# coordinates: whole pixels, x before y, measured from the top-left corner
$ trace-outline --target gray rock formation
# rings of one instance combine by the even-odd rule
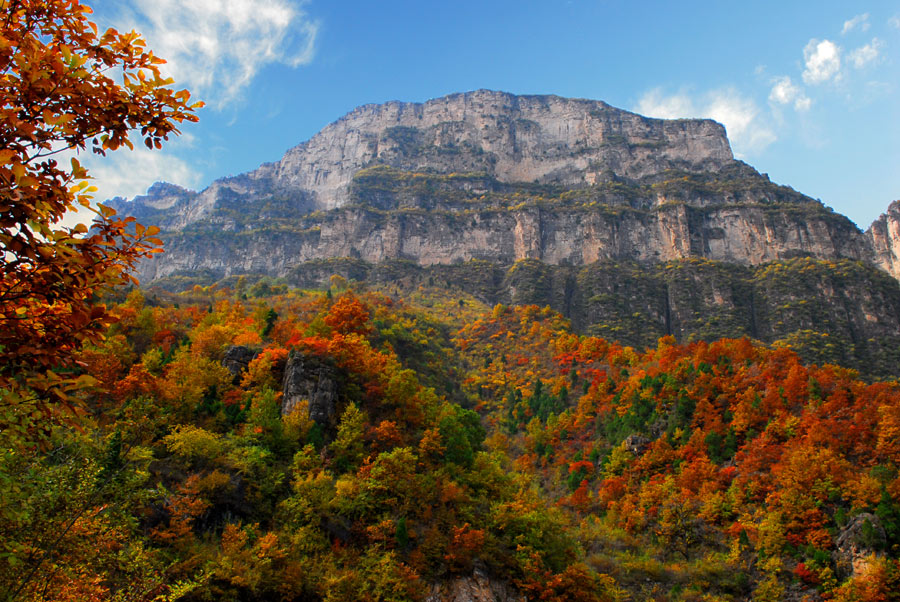
[[[900,280],[900,200],[892,202],[886,212],[877,219],[866,232],[866,236],[872,248],[876,265],[891,274],[896,278]]]
[[[253,359],[257,357],[258,353],[244,346],[233,345],[228,348],[222,361],[222,365],[232,374],[234,383],[239,384],[243,372],[247,370],[249,364]]]
[[[512,587],[489,576],[483,569],[476,567],[471,576],[463,576],[454,578],[441,583],[432,585],[426,598],[426,602],[525,602],[525,597],[515,591]]]
[[[402,258],[426,266],[484,258],[504,265],[529,257],[553,264],[582,265],[605,259],[656,261],[695,257],[752,265],[803,255],[871,261],[895,276],[900,272],[900,208],[893,206],[864,236],[850,221],[791,189],[775,185],[747,165],[733,159],[723,126],[708,120],[653,120],[594,101],[545,96],[522,96],[484,90],[432,100],[422,104],[394,102],[360,107],[286,153],[280,161],[243,175],[219,180],[200,193],[161,183],[133,201],[112,200],[112,206],[163,228],[168,252],[142,264],[139,277],[144,281],[205,269],[220,276],[243,273],[283,274],[293,266],[315,258],[357,257],[373,263]]]
[[[836,541],[836,546],[833,555],[839,578],[845,578],[863,572],[867,563],[867,559],[872,555],[882,555],[886,540],[884,529],[879,518],[871,513],[862,513],[853,518],[847,526],[842,529]]]
[[[651,442],[648,438],[635,434],[631,434],[624,440],[623,444],[626,450],[636,456],[642,456]]]
[[[580,187],[592,184],[610,173],[629,178],[638,178],[672,169],[697,172],[714,170],[734,162],[723,126],[710,120],[662,120],[646,118],[597,101],[545,96],[518,96],[501,92],[482,90],[443,97],[423,103],[392,102],[362,106],[329,125],[310,139],[287,152],[279,162],[267,164],[245,175],[219,180],[198,195],[169,185],[153,187],[136,205],[146,210],[168,209],[165,225],[177,230],[210,213],[217,205],[236,196],[250,198],[287,194],[308,210],[338,208],[350,202],[350,185],[357,171],[377,163],[407,170],[428,170],[440,173],[482,172],[501,182],[538,182]]]
[[[251,177],[273,179],[283,186],[310,191],[318,208],[331,209],[349,202],[349,186],[356,171],[373,164],[389,165],[406,170],[432,169],[441,173],[464,172],[484,172],[502,182],[552,182],[574,187],[589,185],[610,171],[624,177],[637,178],[670,169],[704,171],[717,168],[734,161],[723,127],[709,120],[658,121],[620,110],[598,101],[562,98],[555,96],[518,96],[501,92],[481,90],[432,100],[422,104],[398,102],[362,106],[327,127],[309,141],[289,150],[280,162],[263,166]]]
[[[338,400],[338,375],[335,367],[314,356],[304,354],[297,351],[291,351],[286,364],[283,383],[283,395],[281,411],[283,415],[288,414],[302,401],[308,401],[309,417],[322,427],[330,427],[334,426]]]
[[[219,229],[192,230],[166,235],[167,251],[159,260],[142,264],[141,275],[144,282],[178,273],[207,269],[224,276],[243,273],[282,275],[293,266],[313,259],[333,257],[356,257],[373,264],[392,259],[410,260],[421,265],[450,264],[479,258],[507,265],[523,259],[537,259],[553,265],[583,265],[606,259],[658,261],[695,257],[752,265],[803,255],[826,258],[865,259],[868,255],[865,240],[850,221],[813,206],[793,207],[794,213],[759,204],[696,207],[679,201],[661,202],[646,209],[606,204],[602,198],[576,204],[545,202],[526,198],[521,205],[506,207],[472,205],[464,211],[406,210],[377,211],[360,204],[301,220],[292,228],[269,228],[264,221],[255,228],[226,235]],[[804,209],[806,214],[800,218],[795,214]]]

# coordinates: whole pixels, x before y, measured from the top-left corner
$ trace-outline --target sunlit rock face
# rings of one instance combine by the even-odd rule
[[[459,576],[432,585],[425,600],[429,602],[525,602],[525,598],[508,584],[492,577],[483,569],[476,567],[471,575],[465,576]]]
[[[141,265],[140,276],[144,281],[203,269],[222,276],[240,273],[283,274],[290,267],[316,258],[356,257],[373,263],[398,258],[429,266],[479,259],[507,264],[527,258],[558,265],[582,265],[605,259],[657,261],[696,257],[753,265],[798,256],[868,260],[896,275],[900,248],[900,224],[895,207],[864,236],[850,221],[790,188],[779,186],[733,157],[723,127],[710,120],[652,120],[596,101],[545,96],[520,96],[484,90],[417,103],[394,102],[360,107],[286,153],[280,161],[239,176],[221,179],[199,193],[164,184],[154,185],[144,197],[113,203],[116,207],[164,229],[168,253]]]
[[[638,178],[672,169],[703,171],[717,168],[734,161],[723,127],[709,120],[683,120],[669,121],[650,119],[612,107],[600,101],[561,98],[554,96],[517,96],[505,93],[482,90],[463,94],[456,94],[422,103],[393,102],[360,107],[327,127],[307,142],[289,150],[279,163],[262,166],[252,177],[270,178],[280,186],[310,191],[317,208],[330,209],[344,205],[350,200],[349,187],[355,173],[375,163],[412,171],[427,169],[441,173],[482,172],[502,182],[541,182],[577,187],[591,184],[608,171],[627,178]]]
[[[871,247],[875,264],[891,274],[896,278],[900,280],[900,200],[892,202],[887,211],[874,222],[866,232],[866,236]]]
[[[279,161],[238,176],[220,179],[199,193],[160,183],[132,202],[117,199],[110,204],[148,224],[160,225],[167,251],[139,265],[139,279],[174,287],[243,274],[285,277],[293,285],[320,286],[335,272],[349,279],[418,286],[435,282],[474,294],[488,302],[547,304],[570,318],[577,329],[638,346],[650,345],[667,333],[680,339],[746,336],[799,350],[808,361],[840,363],[879,377],[894,374],[900,351],[900,202],[895,203],[865,234],[844,216],[733,158],[723,127],[710,120],[652,120],[597,101],[476,91],[417,104],[396,102],[359,107],[290,151]]]
[[[735,162],[722,125],[709,120],[652,120],[596,101],[545,96],[517,96],[500,92],[482,90],[463,94],[456,94],[422,103],[393,102],[359,107],[285,154],[280,161],[264,165],[250,173],[219,180],[198,194],[169,185],[154,187],[130,207],[133,213],[154,213],[164,208],[159,222],[178,230],[213,212],[217,206],[239,197],[258,199],[273,195],[290,198],[297,211],[338,208],[351,201],[350,186],[357,171],[372,165],[387,165],[406,170],[427,170],[440,173],[481,172],[503,183],[520,182],[552,183],[572,187],[585,187],[612,174],[627,178],[640,178],[667,170],[710,171]]]
[[[885,531],[880,519],[874,514],[864,512],[852,519],[839,533],[835,543],[835,548],[832,554],[839,577],[843,579],[852,576],[857,576],[865,573],[875,558],[884,555],[883,550],[886,540]]]

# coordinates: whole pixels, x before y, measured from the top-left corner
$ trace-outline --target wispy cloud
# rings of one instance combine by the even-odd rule
[[[840,47],[830,40],[823,40],[811,39],[804,50],[804,62],[805,68],[802,74],[803,81],[809,84],[819,84],[827,82],[838,76],[841,68]]]
[[[799,86],[793,83],[792,79],[788,76],[783,76],[775,79],[769,95],[769,102],[778,105],[788,105],[792,104],[797,111],[806,111],[811,107],[812,101]]]
[[[637,103],[636,111],[644,116],[666,119],[673,119],[693,117],[699,116],[693,101],[686,93],[664,95],[659,87],[644,94]]]
[[[95,202],[103,202],[117,196],[129,198],[144,194],[153,183],[163,181],[174,183],[188,188],[197,187],[201,182],[201,174],[187,163],[176,156],[165,151],[150,150],[136,144],[134,150],[123,148],[102,157],[81,151],[77,158],[88,171],[91,177],[90,184],[98,189],[93,194]],[[80,222],[87,223],[92,222],[93,214],[85,210],[67,212],[63,223],[70,226]],[[74,151],[68,151],[59,158],[60,162],[68,162],[70,157],[75,155]],[[177,144],[190,145],[190,135],[183,135]]]
[[[735,88],[724,88],[707,93],[696,99],[685,93],[666,95],[659,89],[650,90],[637,102],[636,111],[647,116],[663,118],[709,118],[718,121],[724,125],[736,155],[741,157],[751,153],[760,152],[776,140],[777,136],[767,124],[761,111],[753,100],[743,96]]]
[[[888,20],[888,24],[889,26],[894,28],[900,30],[900,14],[896,15],[895,15]]]
[[[857,15],[850,19],[844,22],[841,34],[845,35],[851,31],[858,29],[863,32],[867,31],[870,27],[869,18],[869,13],[862,13],[864,14]]]
[[[191,167],[186,162],[171,154],[161,151],[152,151],[135,145],[134,150],[123,149],[110,154],[105,158],[93,156],[83,161],[93,179],[92,184],[99,188],[94,199],[101,201],[117,196],[129,198],[145,193],[149,186],[158,181],[172,182],[185,187],[196,187],[200,181],[200,173]]]
[[[189,88],[200,98],[219,108],[238,98],[260,69],[270,64],[283,64],[295,67],[308,63],[313,59],[319,24],[304,12],[305,0],[126,0],[116,23],[122,29],[135,29],[144,35],[154,53],[168,61],[165,70],[178,84]]]
[[[884,44],[879,38],[873,38],[871,42],[853,51],[849,54],[849,58],[855,68],[860,69],[868,64],[877,60]]]

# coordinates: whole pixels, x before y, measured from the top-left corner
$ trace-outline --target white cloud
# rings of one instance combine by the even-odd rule
[[[700,116],[691,98],[685,94],[677,94],[664,97],[660,89],[655,89],[646,93],[639,101],[635,110],[640,114],[645,116],[666,119],[686,118]]]
[[[812,104],[812,100],[808,97],[803,95],[795,99],[794,106],[797,111],[804,112],[809,110]]]
[[[853,30],[858,28],[863,32],[868,31],[870,26],[869,19],[869,13],[866,13],[858,15],[844,22],[841,34],[844,35]]]
[[[892,17],[888,20],[888,25],[896,29],[900,29],[900,14],[899,14]]]
[[[777,139],[775,133],[762,123],[760,112],[755,103],[750,99],[741,97],[735,90],[726,90],[713,94],[711,102],[706,111],[709,117],[724,124],[738,154],[762,150]]]
[[[769,96],[769,102],[780,105],[785,105],[792,104],[797,111],[806,111],[811,107],[812,101],[804,92],[800,87],[793,83],[790,77],[786,76],[782,76],[774,80]]]
[[[853,51],[849,55],[849,59],[857,69],[861,69],[866,65],[874,61],[879,57],[880,51],[884,44],[879,38],[874,38],[871,42]]]
[[[101,202],[117,196],[129,198],[144,194],[152,183],[164,181],[190,188],[200,184],[201,174],[177,157],[158,150],[150,150],[136,144],[134,150],[124,148],[108,154],[104,157],[81,152],[77,158],[87,170],[91,177],[90,184],[98,189],[93,193],[94,201]],[[91,212],[84,210],[76,213],[69,212],[62,223],[70,226],[79,222],[90,223],[94,217]],[[68,152],[59,158],[59,162],[67,162],[74,153]]]
[[[732,87],[709,92],[698,101],[683,93],[666,96],[658,89],[652,90],[644,95],[638,102],[635,111],[648,116],[662,118],[709,118],[720,122],[725,126],[736,156],[741,157],[749,153],[759,152],[776,140],[777,136],[765,122],[755,102],[742,96]]]
[[[162,181],[170,182],[186,187],[196,186],[200,179],[200,174],[179,158],[161,151],[154,151],[135,145],[135,149],[131,151],[125,149],[109,154],[106,158],[93,156],[83,161],[93,179],[92,184],[98,188],[94,199],[101,201],[117,196],[129,198],[145,193],[149,186],[155,182]]]
[[[164,70],[175,79],[177,85],[188,87],[199,98],[220,107],[236,99],[261,68],[269,64],[279,63],[295,67],[311,62],[314,54],[318,24],[303,11],[304,0],[129,0],[119,18],[121,28],[127,30],[133,27],[145,37],[155,54],[167,60]]]
[[[839,74],[841,64],[840,57],[840,47],[829,40],[823,40],[811,39],[804,50],[805,69],[802,75],[804,81],[808,84],[817,84],[827,82]]]

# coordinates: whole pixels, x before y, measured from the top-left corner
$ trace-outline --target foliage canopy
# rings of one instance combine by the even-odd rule
[[[0,248],[5,256],[0,268],[0,387],[8,391],[13,387],[37,394],[38,406],[65,399],[67,391],[81,384],[49,370],[70,366],[72,353],[85,343],[99,342],[111,316],[96,300],[98,294],[132,280],[127,271],[141,258],[158,251],[157,229],[144,227],[102,205],[92,209],[87,172],[75,158],[65,165],[56,159],[65,151],[85,148],[98,155],[132,145],[129,135],[136,129],[147,148],[160,148],[181,122],[197,120],[194,112],[201,103],[192,103],[188,91],[175,91],[159,72],[163,60],[155,56],[136,32],[100,31],[90,19],[91,9],[75,0],[5,0],[0,3],[0,213]],[[60,225],[64,213],[79,206],[97,214],[93,227]]]

